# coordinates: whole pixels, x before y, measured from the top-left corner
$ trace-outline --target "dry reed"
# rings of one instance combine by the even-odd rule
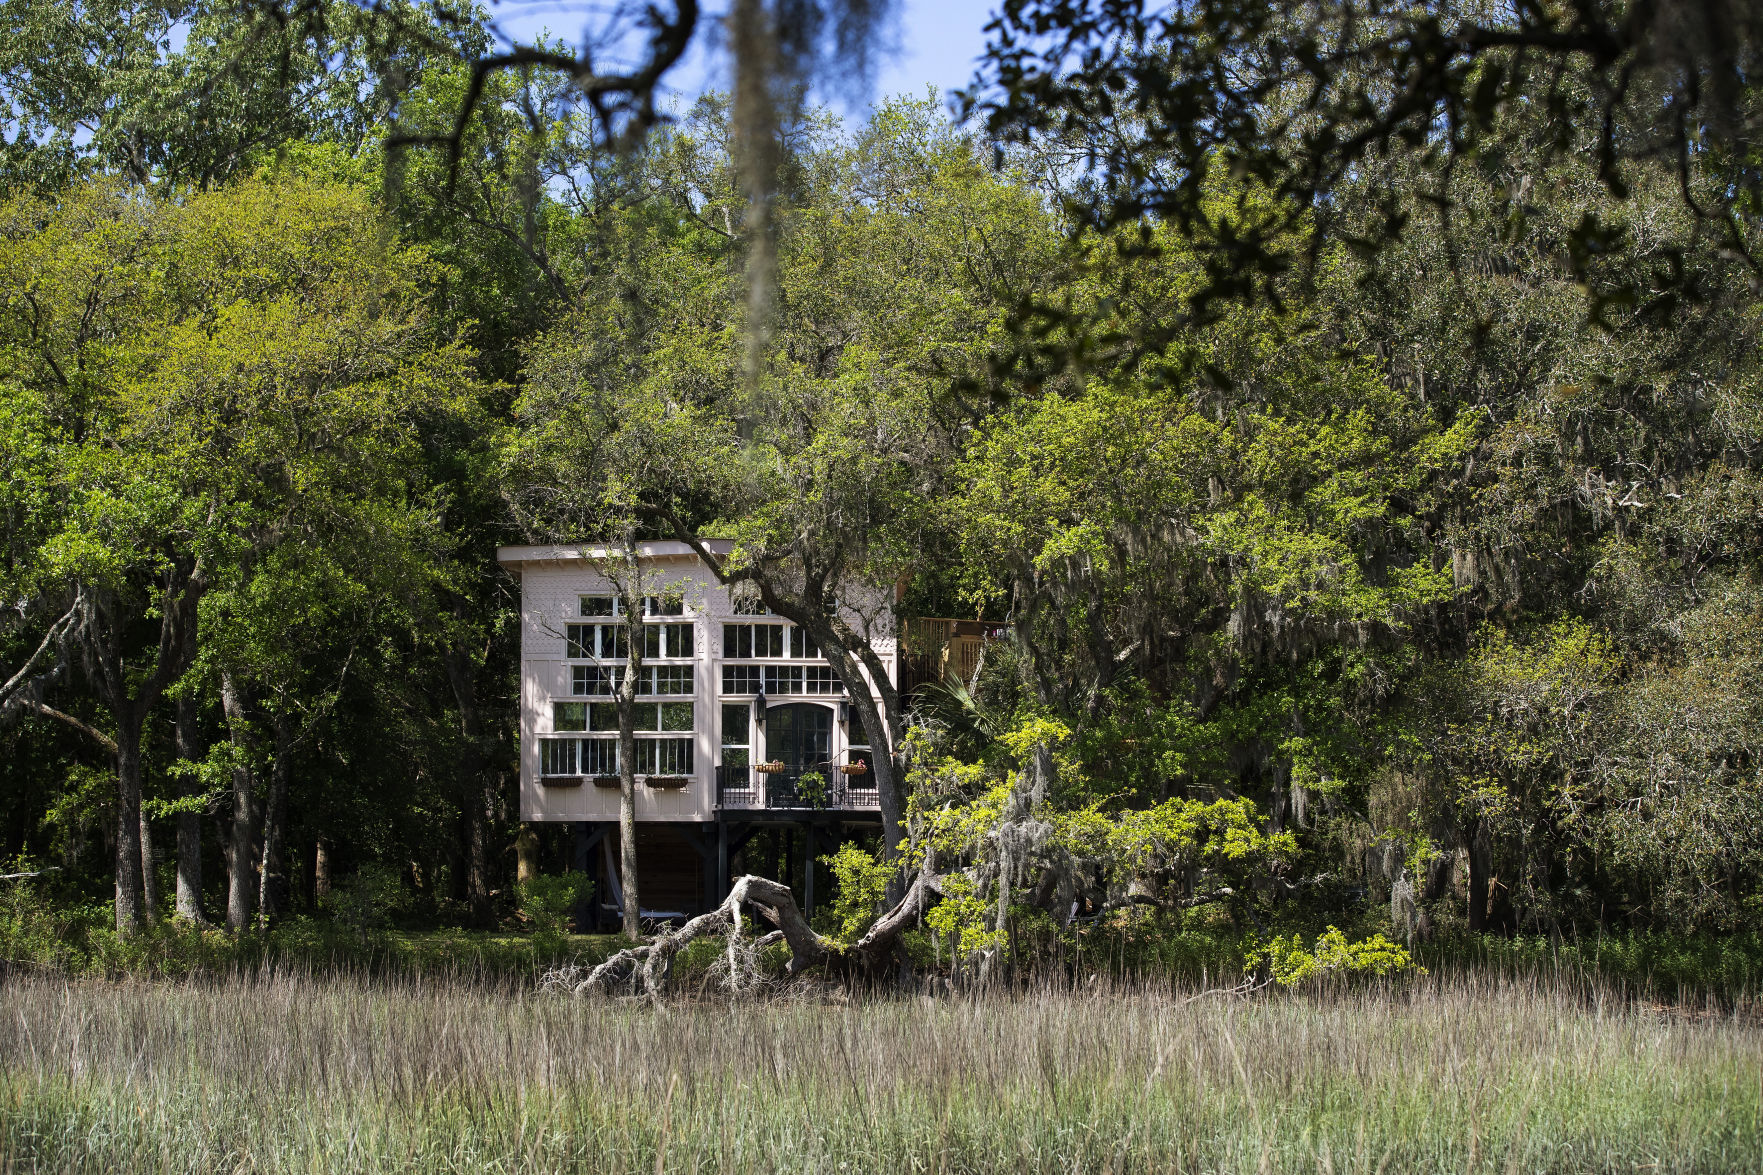
[[[554,997],[461,984],[396,986],[346,979],[271,977],[206,985],[13,980],[0,989],[0,1168],[53,1171],[1132,1172],[1728,1171],[1763,1166],[1759,1084],[1763,1034],[1747,1015],[1668,1012],[1534,983],[1427,982],[1413,988],[1228,1001],[1126,991],[857,1002],[682,1003],[661,1008]]]

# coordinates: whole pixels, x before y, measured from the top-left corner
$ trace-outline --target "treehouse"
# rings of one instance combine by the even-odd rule
[[[688,544],[659,541],[640,543],[631,596],[642,599],[642,656],[637,685],[635,756],[639,896],[646,917],[676,918],[715,907],[734,874],[759,871],[795,883],[804,909],[814,907],[814,859],[834,850],[841,840],[880,831],[880,803],[870,762],[871,742],[839,676],[808,632],[722,585]],[[615,925],[622,902],[618,873],[619,743],[615,692],[626,670],[630,629],[611,575],[630,576],[618,551],[590,546],[505,546],[497,558],[521,583],[520,710],[520,819],[572,825],[574,868],[595,876],[595,896],[585,919],[594,926]],[[839,599],[840,616],[867,639],[893,682],[899,679],[892,592],[847,589]],[[732,544],[715,541],[710,551],[723,554]],[[867,676],[854,687],[874,691]]]

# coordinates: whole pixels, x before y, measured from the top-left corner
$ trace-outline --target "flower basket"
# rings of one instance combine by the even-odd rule
[[[647,777],[646,781],[648,786],[655,789],[675,790],[687,788],[690,782],[690,777],[676,775],[670,776],[661,776],[653,775]]]
[[[860,776],[868,773],[869,769],[867,764],[862,762],[857,762],[839,765],[839,771],[846,776]]]
[[[540,781],[541,785],[547,788],[573,788],[581,786],[583,781],[581,776],[551,776],[549,777],[541,777]]]
[[[755,764],[754,770],[763,774],[776,774],[781,773],[785,770],[786,766],[782,761],[775,760],[770,762]]]
[[[620,787],[620,778],[616,775],[596,775],[591,778],[594,787],[616,789]]]

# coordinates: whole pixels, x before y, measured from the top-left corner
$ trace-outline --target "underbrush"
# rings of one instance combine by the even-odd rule
[[[566,935],[550,925],[536,932],[489,932],[449,929],[412,931],[327,917],[298,917],[238,935],[168,920],[129,938],[115,933],[110,906],[51,903],[23,885],[0,885],[0,967],[66,976],[182,978],[279,971],[490,980],[510,984],[530,983],[559,964],[594,965],[626,944],[620,935]],[[1631,932],[1576,940],[1538,937],[1457,936],[1413,947],[1414,961],[1427,973],[1512,978],[1541,977],[1671,1002],[1749,1002],[1763,989],[1763,934],[1716,936]],[[1129,910],[1064,931],[1026,921],[1017,934],[1018,980],[1031,986],[1084,984],[1100,978],[1116,982],[1152,982],[1200,988],[1237,984],[1284,934],[1302,933],[1307,942],[1323,929],[1286,926],[1267,933],[1246,932],[1199,917]],[[908,933],[906,951],[920,975],[962,975],[947,949],[926,931]],[[719,945],[705,940],[683,951],[673,966],[678,985],[695,990],[716,962]],[[780,973],[786,956],[780,947],[764,956],[764,966]],[[1355,937],[1375,931],[1366,925],[1349,929]]]
[[[1112,984],[981,997],[789,998],[742,1002],[583,1000],[485,984],[406,983],[286,976],[204,983],[70,982],[23,977],[0,986],[0,1170],[211,1172],[725,1172],[1163,1172],[1555,1172],[1755,1170],[1763,1160],[1763,1107],[1756,1070],[1763,1029],[1738,1016],[1664,1014],[1632,1002],[1605,1005],[1547,983],[1444,980],[1265,993],[1248,1000]]]

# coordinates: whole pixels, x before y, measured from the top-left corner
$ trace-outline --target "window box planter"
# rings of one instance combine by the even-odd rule
[[[691,781],[690,777],[674,775],[670,776],[657,776],[646,776],[647,785],[652,788],[666,790],[677,790],[687,788]]]
[[[616,775],[598,775],[591,777],[594,787],[616,789],[620,787],[620,778]]]
[[[550,776],[540,778],[541,786],[549,788],[576,788],[582,785],[583,780],[582,776]]]

